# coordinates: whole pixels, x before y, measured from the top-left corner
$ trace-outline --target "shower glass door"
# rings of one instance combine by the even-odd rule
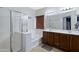
[[[11,46],[13,52],[21,51],[22,47],[21,36],[21,13],[14,11],[12,11],[11,14],[12,26],[12,33]]]

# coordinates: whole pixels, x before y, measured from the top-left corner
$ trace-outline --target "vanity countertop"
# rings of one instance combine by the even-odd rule
[[[52,29],[44,29],[44,31],[51,32],[62,33],[67,34],[78,35],[79,35],[79,31],[71,30],[64,30]]]

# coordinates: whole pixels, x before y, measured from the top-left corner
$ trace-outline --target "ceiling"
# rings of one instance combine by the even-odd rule
[[[30,7],[35,10],[36,10],[44,8],[45,7]]]

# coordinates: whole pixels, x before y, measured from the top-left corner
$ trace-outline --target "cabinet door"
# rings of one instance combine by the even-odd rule
[[[43,32],[43,37],[42,42],[44,43],[48,43],[48,40],[49,36],[48,32]]]
[[[59,46],[60,48],[68,50],[70,49],[70,39],[69,35],[64,34],[60,34],[60,38],[59,43],[60,43]]]
[[[72,35],[71,44],[70,42],[71,46],[70,44],[71,51],[79,51],[79,36]]]
[[[53,33],[49,32],[43,32],[43,43],[45,43],[49,45],[53,45]]]
[[[59,34],[57,33],[53,33],[53,38],[54,44],[55,46],[59,46]]]
[[[52,46],[53,44],[53,33],[52,32],[48,32],[48,44]]]

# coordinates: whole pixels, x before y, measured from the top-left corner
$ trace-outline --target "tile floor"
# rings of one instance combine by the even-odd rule
[[[50,51],[46,50],[46,49],[41,47],[41,45],[38,46],[34,48],[33,48],[31,52],[64,52],[56,48],[52,47],[52,50]]]

